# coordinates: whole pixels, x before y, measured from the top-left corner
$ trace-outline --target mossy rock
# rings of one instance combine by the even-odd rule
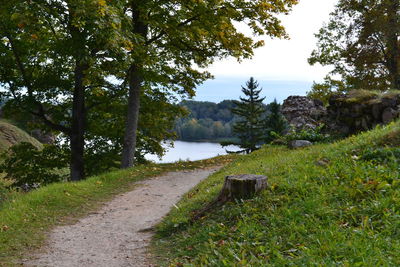
[[[0,153],[4,152],[13,145],[18,144],[24,142],[30,143],[39,149],[43,147],[43,145],[37,140],[21,129],[9,123],[2,121],[0,121]]]

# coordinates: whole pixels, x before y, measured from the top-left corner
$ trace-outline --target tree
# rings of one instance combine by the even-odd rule
[[[208,66],[216,59],[232,56],[238,59],[249,58],[253,55],[253,50],[264,43],[259,40],[253,40],[253,36],[247,36],[237,29],[237,23],[247,24],[253,34],[259,36],[266,34],[272,37],[286,37],[285,31],[276,15],[283,13],[287,13],[298,0],[276,0],[272,2],[268,0],[256,0],[252,1],[242,0],[233,1],[229,0],[195,1],[180,0],[172,1],[138,0],[130,0],[126,8],[126,15],[131,20],[127,28],[126,36],[130,37],[131,48],[130,55],[131,63],[125,79],[129,86],[129,95],[121,168],[133,166],[136,147],[136,138],[139,118],[140,96],[144,86],[156,84],[166,90],[175,92],[182,95],[193,96],[195,88],[204,81],[211,78],[211,74],[201,70]]]
[[[400,4],[398,0],[340,0],[330,18],[330,22],[322,28],[316,36],[318,40],[316,49],[312,53],[308,63],[313,64],[332,65],[333,69],[325,81],[323,87],[316,84],[312,92],[319,91],[330,84],[337,88],[342,86],[333,78],[339,75],[348,90],[357,89],[373,89],[377,90],[400,89]],[[335,90],[335,88],[328,87],[327,90]]]
[[[269,113],[265,121],[265,130],[266,128],[265,141],[267,143],[269,143],[275,139],[277,134],[279,136],[283,134],[288,127],[287,121],[281,112],[281,105],[275,100],[268,105],[269,107]]]
[[[221,143],[224,146],[231,144],[237,145],[247,153],[250,153],[258,149],[258,146],[264,141],[264,127],[263,116],[265,112],[265,109],[261,102],[266,98],[260,98],[261,89],[257,90],[259,85],[252,76],[246,84],[246,88],[242,86],[242,91],[247,98],[240,97],[240,101],[236,101],[236,107],[231,111],[235,114],[239,116],[239,120],[233,126],[233,131],[240,141],[236,143]]]
[[[87,174],[95,175],[113,168],[119,168],[122,151],[123,139],[121,134],[124,130],[124,124],[127,106],[127,99],[126,95],[118,96],[108,100],[107,105],[99,105],[88,115],[88,131],[86,137],[91,142],[87,142],[85,156]],[[136,154],[135,155],[136,161],[142,163],[145,159],[145,154],[155,154],[161,157],[165,151],[165,147],[161,143],[176,139],[176,133],[170,130],[174,127],[175,121],[185,113],[183,108],[175,104],[174,97],[166,94],[154,88],[146,88],[142,91],[141,100],[142,106],[140,110],[141,119],[139,123]]]
[[[122,50],[124,38],[120,33],[122,13],[120,1],[114,1],[110,5],[106,1],[88,0],[84,1],[76,0],[32,1],[14,0],[16,1],[1,1],[0,18],[0,84],[3,89],[3,97],[8,98],[7,108],[36,117],[48,128],[58,133],[63,133],[67,138],[70,144],[71,155],[70,162],[70,180],[82,180],[85,174],[84,161],[85,139],[88,125],[87,118],[94,107],[105,103],[116,95],[121,94],[121,88],[109,82],[107,78],[116,74],[120,60],[124,58],[126,53]]]

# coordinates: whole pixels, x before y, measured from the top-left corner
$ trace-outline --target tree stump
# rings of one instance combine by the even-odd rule
[[[206,212],[210,210],[214,207],[225,203],[229,201],[235,200],[248,199],[253,197],[257,193],[267,188],[267,176],[246,174],[243,175],[234,175],[226,177],[222,189],[216,199],[200,210],[193,216],[192,220],[196,220],[201,217],[205,215]]]

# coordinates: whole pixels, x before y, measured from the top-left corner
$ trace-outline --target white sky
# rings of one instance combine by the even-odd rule
[[[333,11],[334,7],[338,0],[300,0],[289,15],[282,18],[282,21],[290,37],[290,40],[270,39],[265,39],[266,45],[256,50],[254,58],[240,63],[233,59],[229,59],[217,62],[209,68],[210,72],[218,79],[232,77],[243,77],[247,78],[253,76],[263,80],[321,81],[330,69],[319,66],[310,66],[307,61],[312,51],[316,46],[316,40],[314,35],[329,18],[329,13]]]

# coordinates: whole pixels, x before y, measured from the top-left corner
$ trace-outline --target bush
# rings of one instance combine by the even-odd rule
[[[5,153],[2,156],[4,160],[0,167],[1,172],[5,173],[5,178],[13,181],[12,186],[17,187],[34,187],[38,185],[43,185],[59,181],[65,179],[65,173],[61,170],[68,166],[67,156],[65,151],[58,147],[53,145],[45,145],[41,151],[30,143],[22,143],[13,146]]]
[[[326,126],[322,124],[321,125],[314,129],[304,129],[296,131],[293,127],[285,136],[280,136],[275,133],[273,133],[274,136],[276,141],[272,144],[276,144],[283,143],[287,144],[291,141],[296,140],[306,140],[312,142],[327,142],[332,140],[332,137],[328,134],[324,134],[321,130]]]

